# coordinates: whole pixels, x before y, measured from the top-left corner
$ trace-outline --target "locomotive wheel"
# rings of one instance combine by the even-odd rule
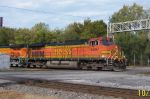
[[[33,65],[33,68],[36,68],[36,65]]]
[[[122,68],[118,67],[114,66],[116,67],[113,67],[113,71],[120,72],[124,71],[123,70]]]
[[[15,67],[19,67],[17,63]]]
[[[98,71],[98,67],[94,66],[93,65],[92,70],[96,71],[97,69]]]
[[[119,63],[114,63],[113,71],[120,72],[124,71],[125,69],[124,67],[123,69],[124,65]]]
[[[81,70],[88,70],[88,68],[89,67],[85,66],[80,67],[83,69]]]
[[[87,70],[88,68],[86,63],[82,62],[83,63],[78,63],[78,67],[83,70]]]
[[[27,68],[30,68],[30,64],[29,65],[28,63]]]

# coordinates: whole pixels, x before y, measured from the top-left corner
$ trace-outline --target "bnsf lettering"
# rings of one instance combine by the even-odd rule
[[[58,48],[60,49],[55,49],[55,54],[60,56],[64,56],[71,55],[71,51],[70,48]]]
[[[98,48],[91,48],[91,51],[98,51]]]

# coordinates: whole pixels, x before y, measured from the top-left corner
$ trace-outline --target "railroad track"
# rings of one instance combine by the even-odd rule
[[[62,82],[55,80],[51,81],[47,80],[39,79],[23,78],[19,77],[3,76],[3,78],[1,75],[0,79],[9,80],[13,81],[18,84],[21,84],[29,86],[34,86],[46,88],[50,88],[55,89],[67,91],[78,92],[93,94],[109,96],[118,97],[122,97],[124,99],[150,99],[150,95],[146,96],[138,96],[138,90],[124,89],[119,88],[115,88],[99,86],[87,85],[79,84],[75,84]]]

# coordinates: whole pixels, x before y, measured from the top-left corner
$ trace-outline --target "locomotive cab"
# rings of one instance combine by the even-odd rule
[[[113,40],[112,39],[107,37],[105,38],[100,37],[98,38],[93,38],[89,40],[89,45],[91,46],[104,45],[109,45],[113,44]]]

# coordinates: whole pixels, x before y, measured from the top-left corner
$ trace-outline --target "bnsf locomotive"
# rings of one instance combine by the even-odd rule
[[[87,40],[71,41],[67,41],[59,43],[58,42],[54,42],[43,44],[42,43],[27,45],[23,45],[5,46],[1,46],[0,49],[0,53],[10,54],[11,58],[11,66],[24,67],[42,67],[61,68],[71,68],[82,69],[101,70],[108,70],[121,71],[126,69],[126,59],[122,52],[120,47],[114,43],[112,42],[110,38],[106,38],[98,37],[99,38],[94,38]]]

